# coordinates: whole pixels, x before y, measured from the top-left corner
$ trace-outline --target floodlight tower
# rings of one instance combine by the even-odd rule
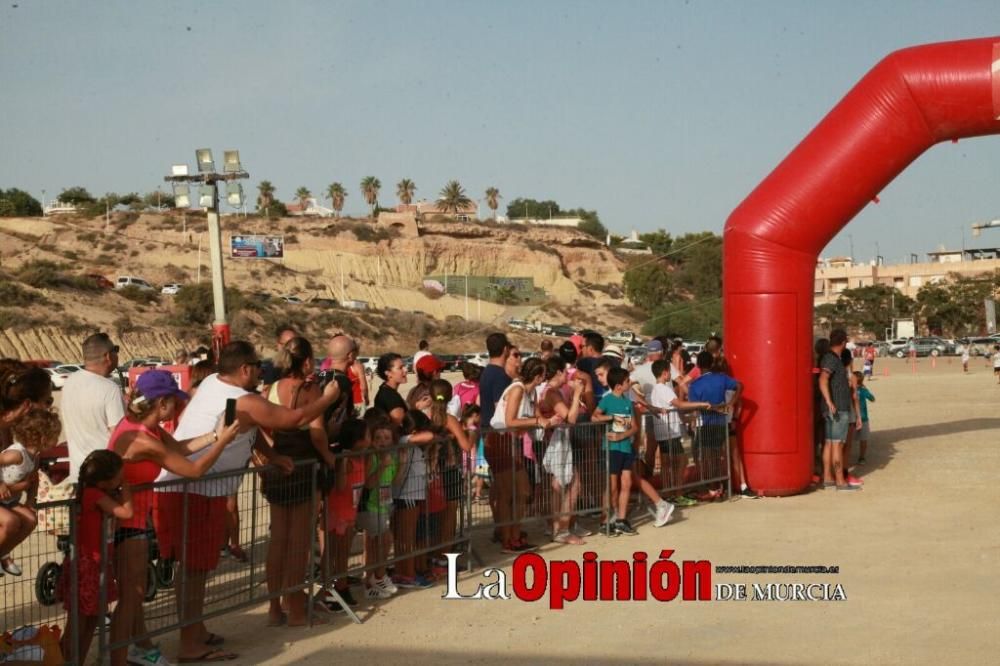
[[[1000,228],[1000,219],[996,219],[980,224],[972,224],[973,235],[978,237],[983,229],[994,228]]]
[[[230,341],[230,328],[226,318],[221,232],[219,217],[219,182],[226,182],[227,204],[238,208],[243,202],[243,187],[237,180],[249,178],[249,174],[242,169],[238,150],[224,150],[223,173],[216,172],[214,160],[211,149],[204,148],[196,150],[198,174],[189,174],[187,164],[173,165],[170,175],[165,177],[165,181],[172,183],[176,208],[187,208],[191,206],[191,190],[188,183],[200,183],[198,190],[200,207],[205,208],[207,215],[214,304],[213,337],[213,349],[217,360],[219,349]]]

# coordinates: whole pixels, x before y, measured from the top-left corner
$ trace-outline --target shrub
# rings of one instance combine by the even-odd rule
[[[88,232],[77,233],[77,240],[86,243],[92,243],[97,240],[98,236],[96,232],[88,231]]]
[[[128,286],[115,292],[125,298],[138,304],[159,303],[159,294],[154,291],[145,291],[135,286]]]
[[[137,329],[128,316],[122,315],[115,319],[112,323],[112,328],[115,330],[117,337]]]
[[[65,285],[66,278],[63,274],[64,266],[48,260],[31,260],[23,264],[17,271],[17,277],[24,283],[37,288],[54,288]]]
[[[29,329],[44,325],[46,323],[35,317],[34,317],[22,310],[0,309],[0,330],[6,329],[21,330]]]
[[[0,303],[6,306],[23,307],[38,303],[38,304],[45,303],[46,299],[41,295],[23,288],[23,287],[15,282],[4,279],[0,279]]]

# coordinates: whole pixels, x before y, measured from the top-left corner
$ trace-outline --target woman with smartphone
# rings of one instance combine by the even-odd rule
[[[198,478],[205,474],[218,459],[226,445],[235,439],[239,431],[239,423],[219,424],[215,431],[180,442],[160,427],[159,423],[172,420],[179,411],[180,403],[188,399],[188,395],[180,390],[171,373],[159,370],[150,370],[139,376],[125,416],[112,433],[108,447],[124,459],[124,482],[133,488],[133,518],[120,520],[114,535],[116,576],[119,588],[119,600],[112,618],[111,637],[114,644],[146,633],[143,614],[143,601],[146,589],[148,548],[147,538],[154,494],[150,485],[164,469],[185,478]],[[160,665],[167,663],[148,639],[139,644],[115,651],[112,656],[112,664],[119,666],[129,661]],[[206,454],[195,461],[188,460],[187,455],[209,447]]]

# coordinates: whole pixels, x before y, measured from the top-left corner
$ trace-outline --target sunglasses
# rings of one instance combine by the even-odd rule
[[[521,358],[521,353],[517,352],[515,352],[511,354],[512,357],[517,358]]]

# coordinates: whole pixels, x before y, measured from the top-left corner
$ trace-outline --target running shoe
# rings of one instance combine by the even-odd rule
[[[127,655],[127,663],[137,666],[173,666],[160,652],[159,646],[151,649],[146,649],[136,645],[129,645]]]
[[[748,487],[741,490],[739,494],[743,497],[754,499],[760,499],[760,496]]]
[[[382,600],[387,599],[393,596],[394,594],[376,584],[366,588],[366,597],[370,600]]]
[[[23,572],[20,566],[11,557],[7,557],[2,559],[2,570],[13,576],[21,576]]]
[[[847,475],[846,480],[848,485],[853,486],[859,487],[865,485],[863,480],[852,475]]]
[[[390,576],[388,575],[381,578],[375,578],[373,582],[375,585],[389,592],[390,595],[398,593],[399,589],[393,582]]]
[[[332,612],[345,612],[345,609],[333,594],[327,592],[323,597],[322,602],[327,609]],[[343,590],[336,590],[339,595],[349,607],[354,607],[359,604],[353,597],[349,589]]]
[[[617,523],[614,521],[610,521],[606,523],[602,523],[599,527],[598,533],[605,536],[610,537],[616,537],[620,535],[617,528]]]
[[[618,533],[633,536],[638,534],[637,530],[634,529],[628,521],[627,519],[620,519],[615,522],[615,528]]]
[[[573,535],[577,536],[582,538],[592,536],[593,532],[583,527],[578,523],[573,525],[570,531]]]
[[[654,523],[654,527],[663,527],[669,522],[675,507],[667,502],[661,502],[657,508]]]
[[[668,498],[667,501],[675,506],[686,507],[694,506],[698,504],[697,501],[689,497],[682,495],[672,498]]]

